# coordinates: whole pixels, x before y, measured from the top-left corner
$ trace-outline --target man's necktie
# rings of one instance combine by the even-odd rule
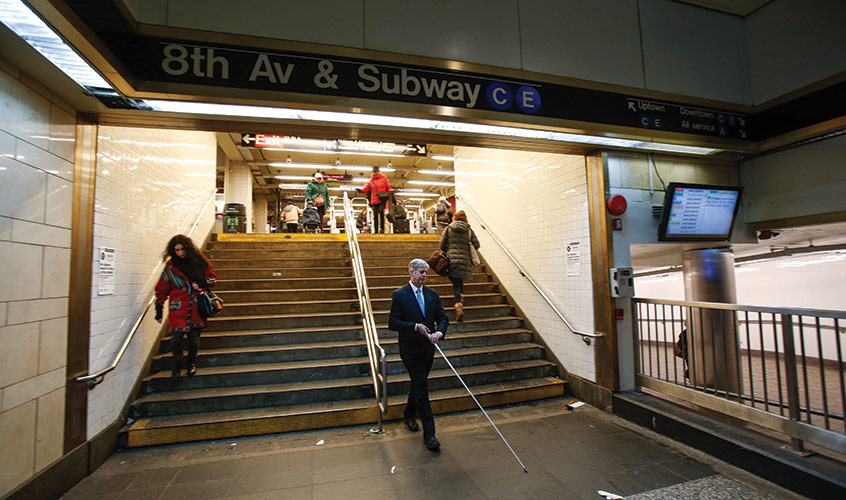
[[[425,305],[422,293],[422,288],[418,288],[416,291],[416,296],[422,313],[425,318]]]

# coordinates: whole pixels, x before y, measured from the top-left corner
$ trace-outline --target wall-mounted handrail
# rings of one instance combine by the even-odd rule
[[[482,229],[486,231],[517,268],[520,274],[525,277],[560,319],[572,333],[581,336],[586,343],[590,344],[590,339],[606,337],[603,333],[593,333],[581,331],[574,328],[559,310],[552,302],[547,295],[537,284],[532,278],[522,267],[502,243],[487,226],[484,221],[463,198],[456,194],[455,197],[463,203],[465,209],[469,211],[480,224]]]
[[[97,385],[103,381],[105,375],[116,368],[125,352],[130,344],[137,330],[148,311],[150,307],[155,301],[155,295],[153,291],[143,310],[133,325],[111,364],[105,368],[95,373],[75,378],[77,382],[87,382],[89,390],[93,389]],[[187,236],[191,236],[198,225],[210,202],[215,198],[216,190],[214,190],[204,205],[196,220],[188,232]],[[163,262],[157,266],[153,276],[159,275],[162,272]]]
[[[382,433],[382,426],[383,414],[387,412],[387,374],[386,353],[379,343],[364,267],[356,232],[356,223],[351,204],[346,192],[343,193],[345,230],[347,236],[351,255],[351,259],[355,278],[365,340],[367,347],[372,379],[374,387],[374,395],[376,400],[378,412],[378,431]]]

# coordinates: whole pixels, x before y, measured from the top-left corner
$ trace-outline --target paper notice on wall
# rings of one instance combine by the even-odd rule
[[[99,252],[98,283],[98,295],[111,295],[115,294],[115,249],[102,247]]]
[[[569,242],[566,247],[567,276],[581,276],[581,265],[580,242]]]

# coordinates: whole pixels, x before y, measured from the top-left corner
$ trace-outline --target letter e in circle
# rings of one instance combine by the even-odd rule
[[[504,111],[511,107],[513,100],[512,92],[506,84],[499,82],[491,83],[487,88],[486,95],[488,103],[495,109],[500,111]]]
[[[522,86],[517,90],[516,97],[516,102],[521,111],[528,114],[534,114],[541,108],[541,96],[539,92],[536,88],[529,86]]]

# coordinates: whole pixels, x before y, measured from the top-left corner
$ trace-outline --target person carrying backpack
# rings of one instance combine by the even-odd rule
[[[324,218],[326,208],[330,205],[328,188],[324,182],[322,174],[317,172],[307,186],[305,190],[305,197],[307,201],[311,200],[320,216],[320,220],[318,226],[319,232],[323,232],[323,216]]]

